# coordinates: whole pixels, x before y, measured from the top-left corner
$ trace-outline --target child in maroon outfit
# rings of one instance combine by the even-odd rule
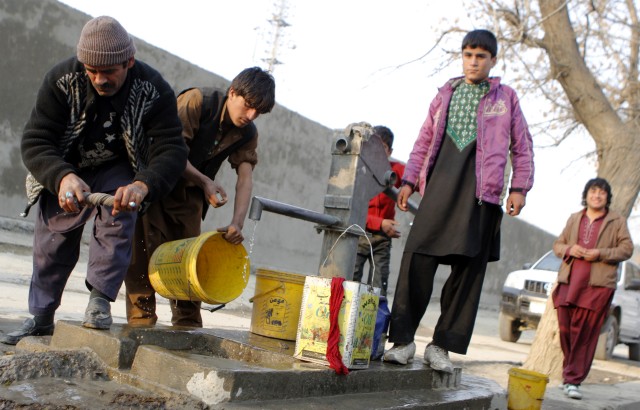
[[[564,354],[563,369],[564,394],[573,399],[581,399],[580,384],[588,375],[594,356],[600,330],[609,310],[617,282],[617,268],[619,263],[629,258],[633,251],[633,247],[625,218],[608,208],[612,198],[610,185],[603,178],[596,178],[587,182],[583,192],[583,210],[572,215],[559,238],[554,243],[554,253],[563,259],[558,276],[558,285],[553,294],[554,306],[557,310],[561,345]]]

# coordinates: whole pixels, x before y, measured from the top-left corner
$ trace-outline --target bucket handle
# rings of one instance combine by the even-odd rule
[[[210,312],[212,313],[225,307],[227,305],[225,304],[221,304],[212,308],[201,308],[201,310],[205,310]]]
[[[280,289],[284,289],[284,283],[280,281],[280,285],[272,289],[253,296],[249,300],[250,303],[253,303],[254,299],[257,298],[261,297]]]
[[[340,239],[348,232],[353,228],[360,230],[364,235],[368,242],[370,251],[371,258],[370,262],[372,266],[371,273],[369,276],[370,278],[366,283],[370,289],[373,288],[373,281],[376,271],[373,254],[373,250],[371,242],[366,232],[362,227],[357,224],[353,224],[350,226],[341,233],[327,253],[327,255],[321,265],[324,267],[330,255]]]

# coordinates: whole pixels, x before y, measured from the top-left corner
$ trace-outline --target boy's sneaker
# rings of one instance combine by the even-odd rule
[[[434,344],[430,344],[426,347],[424,355],[423,362],[431,367],[432,369],[448,373],[453,373],[454,369],[448,355],[448,351]]]
[[[405,365],[412,362],[416,351],[416,346],[414,342],[404,345],[400,345],[396,344],[389,350],[384,354],[384,361],[387,362]]]
[[[581,400],[583,396],[579,389],[579,385],[569,384],[565,384],[564,391],[566,395],[570,398],[578,400]]]

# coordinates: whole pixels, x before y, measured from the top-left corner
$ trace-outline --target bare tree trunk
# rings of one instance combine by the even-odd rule
[[[543,45],[549,57],[553,75],[562,86],[574,110],[574,114],[584,125],[596,143],[598,154],[598,175],[607,179],[614,189],[613,208],[628,216],[640,190],[640,150],[636,142],[638,129],[635,121],[624,123],[608,101],[596,79],[587,67],[579,51],[565,0],[538,0],[545,34]],[[563,354],[560,347],[557,314],[550,296],[540,322],[528,357],[524,364],[525,368],[546,374],[553,380],[562,379]],[[636,102],[635,98],[630,98],[632,103]],[[631,67],[634,74],[638,71]]]
[[[542,16],[542,23],[545,33],[543,44],[550,61],[552,74],[564,90],[573,108],[575,116],[586,128],[596,143],[598,159],[598,175],[607,179],[613,188],[613,200],[612,207],[627,217],[630,213],[640,189],[640,151],[640,145],[636,142],[639,133],[635,122],[623,122],[618,113],[614,110],[596,79],[586,65],[575,40],[576,36],[569,18],[566,0],[539,0],[539,5]]]
[[[628,217],[640,189],[640,147],[636,141],[638,134],[638,122],[634,119],[625,123],[611,105],[597,81],[586,65],[575,40],[576,36],[569,18],[566,0],[538,0],[545,34],[543,44],[550,61],[552,74],[561,85],[573,108],[575,116],[586,128],[596,143],[598,158],[598,175],[608,180],[614,191],[612,207]],[[541,319],[528,357],[524,364],[525,368],[546,374],[553,380],[562,380],[562,370],[563,354],[560,347],[557,315],[551,296],[547,302],[545,311]],[[631,55],[638,56],[638,33],[634,32]],[[628,97],[634,111],[638,102],[638,96],[634,93]],[[633,92],[637,87],[637,78],[633,78],[628,85]],[[631,67],[631,74],[637,75],[637,64]],[[632,17],[637,21],[637,15],[632,13]]]
[[[547,375],[552,383],[562,381],[563,359],[564,358],[559,339],[559,329],[556,311],[551,297],[549,297],[534,338],[529,355],[523,365],[523,368]]]

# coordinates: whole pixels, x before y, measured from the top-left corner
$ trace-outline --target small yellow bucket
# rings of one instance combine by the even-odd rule
[[[255,294],[250,300],[253,304],[250,332],[261,335],[281,339],[295,341],[300,314],[303,288],[306,276],[301,274],[296,274],[264,269],[257,269],[256,276]]]
[[[246,287],[250,273],[250,263],[244,245],[234,245],[225,240],[221,232],[206,232],[197,237],[163,243],[157,248],[150,259],[149,268],[149,277],[151,284],[157,293],[169,299],[200,301],[211,304],[225,304],[237,298]]]
[[[546,386],[549,381],[547,375],[532,371],[520,368],[511,368],[508,372],[509,376],[508,387],[508,401],[507,405],[509,410],[534,410],[541,409],[542,402],[545,392]]]

